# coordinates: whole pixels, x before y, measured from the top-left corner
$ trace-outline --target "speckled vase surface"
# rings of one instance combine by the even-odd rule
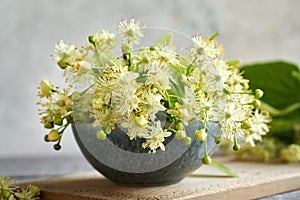
[[[159,150],[155,153],[149,153],[149,150],[142,148],[143,139],[130,140],[122,128],[117,127],[104,141],[96,139],[95,132],[98,130],[91,125],[72,125],[73,133],[80,148],[85,157],[93,167],[110,180],[118,184],[133,186],[152,186],[173,184],[178,182],[201,166],[204,154],[204,142],[195,140],[195,130],[201,128],[201,124],[195,122],[191,122],[186,128],[186,133],[190,136],[192,140],[191,144],[187,145],[173,136],[169,137],[164,143],[166,147],[164,151]],[[216,146],[214,137],[208,134],[207,143],[207,148],[211,155]],[[217,123],[209,123],[210,130],[214,132],[215,136],[220,136],[221,132]]]

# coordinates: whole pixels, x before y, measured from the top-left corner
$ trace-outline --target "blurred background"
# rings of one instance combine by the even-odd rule
[[[31,157],[40,156],[47,157],[78,156],[80,153],[72,134],[71,129],[67,131],[63,139],[61,152],[55,152],[50,144],[44,142],[43,137],[47,132],[39,122],[36,103],[38,99],[36,96],[38,84],[42,78],[46,78],[58,84],[63,82],[61,77],[62,73],[50,56],[54,45],[60,38],[67,42],[77,41],[81,44],[85,43],[88,35],[99,29],[105,29],[115,31],[119,20],[135,17],[148,26],[154,26],[170,28],[184,33],[191,36],[200,33],[204,36],[208,36],[215,32],[219,32],[218,42],[224,45],[225,57],[229,59],[239,59],[244,63],[283,59],[300,65],[300,1],[294,0],[254,0],[250,1],[244,0],[226,0],[222,1],[214,0],[174,0],[170,1],[154,0],[116,0],[112,1],[98,0],[54,0],[50,1],[44,0],[29,0],[25,1],[11,0],[1,0],[0,9],[0,134],[0,158],[23,157]]]

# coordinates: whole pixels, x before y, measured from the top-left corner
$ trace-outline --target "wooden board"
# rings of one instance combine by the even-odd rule
[[[300,189],[300,164],[268,164],[248,162],[237,162],[227,158],[219,160],[239,175],[239,178],[229,178],[217,170],[210,166],[203,166],[179,183],[174,185],[155,187],[128,187],[115,184],[111,182],[95,171],[94,172],[62,177],[34,183],[41,187],[42,195],[42,199],[64,200],[91,199],[95,200],[110,199],[118,200],[119,199],[181,199],[204,199],[208,200],[225,199],[253,199],[293,190]]]

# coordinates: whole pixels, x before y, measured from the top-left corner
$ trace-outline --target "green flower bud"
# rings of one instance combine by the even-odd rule
[[[52,91],[54,87],[54,84],[45,79],[43,79],[40,84],[41,93],[40,94],[41,97],[50,97],[52,95]]]
[[[98,130],[96,133],[96,135],[97,139],[101,140],[105,140],[107,136],[107,135],[104,130]]]
[[[183,139],[183,143],[186,145],[189,145],[191,142],[191,138],[190,137],[186,137]]]
[[[212,163],[212,160],[210,156],[207,155],[202,158],[202,163],[206,165],[208,165]]]
[[[49,142],[47,133],[44,137],[44,141],[47,142]]]
[[[203,129],[197,130],[195,132],[196,136],[196,140],[203,141],[207,138],[207,134],[204,128]]]
[[[216,144],[220,144],[222,141],[222,137],[217,137],[216,139],[215,137],[215,142]]]
[[[63,118],[62,117],[58,115],[59,116],[55,116],[54,123],[55,125],[60,126],[63,124]]]
[[[257,99],[255,99],[252,103],[255,108],[259,108],[261,105],[261,101]]]
[[[48,129],[52,129],[54,127],[54,123],[52,122],[45,122],[44,124],[44,128]]]
[[[250,129],[251,127],[251,122],[248,121],[250,120],[244,120],[242,123],[241,128],[246,129]]]
[[[171,115],[171,116],[175,116],[179,114],[178,113],[177,111],[172,109],[173,110],[167,110],[167,113]]]
[[[53,142],[54,142],[60,139],[60,136],[58,131],[54,129],[50,131],[48,135],[48,141]]]
[[[235,151],[239,151],[241,147],[240,146],[240,145],[236,143],[235,145],[234,143],[233,150]]]
[[[175,127],[176,130],[184,130],[184,126],[182,122],[178,122]]]
[[[58,151],[59,150],[61,149],[61,145],[57,143],[57,144],[54,145],[53,148]]]
[[[179,130],[175,135],[176,138],[178,139],[182,139],[186,137],[186,134],[184,130]]]
[[[226,94],[231,94],[232,92],[230,88],[226,87],[223,89],[223,92]]]
[[[147,125],[148,124],[148,120],[142,115],[141,116],[135,117],[135,123],[139,126],[143,127]]]
[[[96,37],[94,35],[90,35],[88,38],[88,41],[93,44],[97,43],[96,42]]]
[[[65,58],[62,58],[62,59],[57,62],[57,63],[61,69],[65,69],[67,66],[67,62]]]
[[[256,89],[255,92],[255,98],[259,99],[263,96],[264,92],[262,90],[258,89]]]

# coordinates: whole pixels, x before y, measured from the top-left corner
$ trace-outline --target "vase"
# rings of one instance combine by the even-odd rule
[[[82,125],[72,125],[72,129],[76,140],[83,154],[89,163],[98,171],[108,179],[118,184],[130,186],[154,186],[174,184],[180,181],[189,174],[199,168],[202,164],[202,159],[205,155],[204,142],[195,139],[195,130],[204,127],[196,122],[191,122],[185,127],[186,133],[191,139],[191,143],[187,145],[173,135],[164,142],[165,147],[165,151],[159,150],[155,153],[149,153],[149,150],[142,148],[143,139],[138,138],[134,140],[130,140],[125,131],[118,127],[109,134],[106,140],[97,140],[95,134],[97,129],[90,124]],[[216,123],[211,123],[207,126],[215,135],[208,134],[207,139],[207,151],[210,156],[216,147],[215,136],[221,136],[220,126]]]

